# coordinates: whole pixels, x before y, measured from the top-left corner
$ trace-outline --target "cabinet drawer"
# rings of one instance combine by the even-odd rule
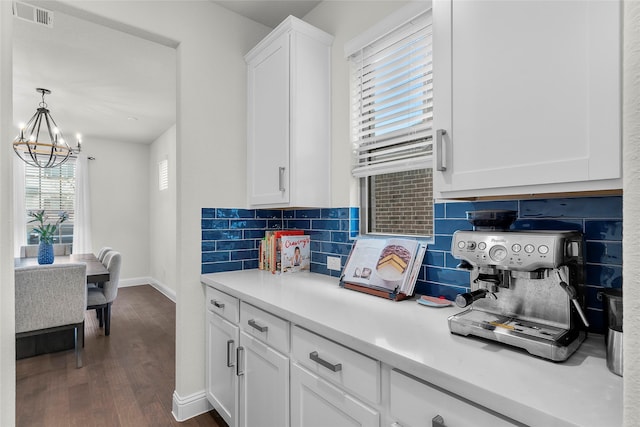
[[[289,353],[289,322],[258,308],[244,302],[241,302],[240,317],[241,328],[249,334],[257,338],[272,347],[284,353]]]
[[[206,301],[207,309],[221,316],[231,322],[237,324],[239,321],[239,300],[232,296],[224,293],[207,285],[206,296]]]
[[[443,425],[449,427],[464,427],[468,426],[485,427],[523,426],[524,425],[473,403],[430,384],[410,377],[396,370],[392,370],[390,378],[390,416],[396,423],[403,427],[415,427]]]
[[[292,333],[292,356],[300,364],[315,373],[337,384],[358,396],[374,403],[380,403],[380,366],[379,362],[366,356],[306,330],[296,326]]]

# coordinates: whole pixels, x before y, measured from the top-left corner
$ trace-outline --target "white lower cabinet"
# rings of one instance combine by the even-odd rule
[[[238,393],[238,378],[236,374],[236,349],[239,339],[239,327],[233,324],[211,311],[207,311],[207,319],[206,368],[206,397],[214,408],[230,427],[235,427],[237,423]]]
[[[295,363],[292,363],[291,376],[291,427],[378,427],[380,422],[380,415],[378,411],[369,407],[347,393],[325,381],[316,375]]]
[[[207,294],[206,393],[208,400],[230,427],[380,427],[383,419],[385,427],[490,427],[519,426],[523,424],[465,399],[424,380],[410,376],[382,362],[300,326],[210,287]]]
[[[243,330],[240,334],[240,345],[238,355],[238,363],[240,407],[239,426],[244,427],[289,427],[289,358],[244,332]]]
[[[482,407],[474,404],[427,383],[410,377],[396,370],[391,370],[390,379],[390,407],[389,412],[393,427],[491,427],[514,426],[521,426],[523,425]]]

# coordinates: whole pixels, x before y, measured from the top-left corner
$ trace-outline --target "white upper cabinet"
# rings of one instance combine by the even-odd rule
[[[437,197],[463,197],[617,189],[621,188],[621,6],[619,1],[550,1],[532,0],[512,1],[436,0],[433,5],[434,123],[435,158],[434,167],[434,186]]]
[[[248,141],[247,148],[248,194],[250,206],[265,207],[317,207],[330,206],[330,148],[331,138],[330,115],[330,50],[333,37],[294,17],[290,16],[245,56],[248,67]]]

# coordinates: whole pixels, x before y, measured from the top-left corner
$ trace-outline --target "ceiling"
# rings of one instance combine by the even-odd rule
[[[16,131],[19,123],[26,123],[35,112],[42,97],[35,89],[42,87],[53,91],[45,98],[52,116],[70,144],[74,147],[77,133],[81,134],[86,148],[92,140],[120,141],[149,144],[176,122],[176,54],[175,49],[69,15],[58,10],[53,10],[53,28],[14,18],[13,62],[14,66],[13,102]],[[269,27],[273,28],[289,15],[301,18],[321,1],[307,0],[285,1],[212,1],[216,4]]]
[[[248,0],[237,0],[225,1],[211,0],[215,3],[248,18],[271,28],[274,28],[288,16],[292,15],[298,18],[302,18],[322,1],[315,0],[282,0],[278,1],[268,0],[257,0],[252,1]]]
[[[175,122],[176,88],[176,53],[174,49],[55,11],[52,28],[14,18],[13,60],[14,64],[14,122],[26,122],[35,112],[42,96],[34,90],[39,87],[50,89],[52,93],[45,98],[53,118],[69,143],[75,145],[75,134],[80,132],[84,143],[97,139],[144,143],[151,143]]]

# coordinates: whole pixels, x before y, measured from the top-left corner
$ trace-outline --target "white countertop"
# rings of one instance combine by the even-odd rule
[[[521,350],[482,340],[454,335],[449,332],[447,317],[462,310],[456,307],[436,308],[422,306],[411,300],[396,302],[338,287],[338,279],[314,273],[273,274],[256,269],[223,273],[204,274],[200,277],[202,282],[301,326],[305,327],[383,362],[524,423],[536,426],[622,426],[622,378],[611,373],[606,366],[604,342],[602,335],[591,335],[566,362],[557,363],[531,356]]]

